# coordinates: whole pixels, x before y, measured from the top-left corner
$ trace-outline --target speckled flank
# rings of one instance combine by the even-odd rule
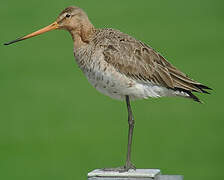
[[[129,95],[132,100],[145,98],[152,97],[173,96],[180,95],[184,96],[188,96],[186,93],[176,92],[170,89],[156,85],[150,82],[144,83],[146,82],[141,82],[134,79],[130,78],[119,72],[112,66],[105,61],[104,60],[104,56],[100,52],[96,52],[92,54],[89,58],[86,57],[88,49],[79,48],[81,49],[75,50],[75,57],[80,68],[86,76],[89,82],[100,92],[115,99],[121,100],[125,100],[125,95]]]

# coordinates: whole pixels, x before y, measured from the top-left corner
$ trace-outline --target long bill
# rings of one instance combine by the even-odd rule
[[[15,40],[11,41],[7,43],[4,43],[4,45],[9,45],[17,42],[20,41],[36,36],[52,30],[60,28],[59,27],[59,26],[57,22],[55,20],[55,22],[39,30],[27,35],[20,38],[18,38]]]

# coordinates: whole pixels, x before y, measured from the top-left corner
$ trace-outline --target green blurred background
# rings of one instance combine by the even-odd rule
[[[206,103],[202,105],[189,100],[174,98],[151,99],[132,102],[136,125],[134,134],[133,155],[133,161],[137,168],[160,168],[163,174],[184,174],[185,179],[206,180],[217,178],[223,179],[224,154],[223,81],[224,7],[224,0],[190,0],[186,1],[174,0],[140,0],[136,1],[124,0],[115,0],[111,1],[99,0],[95,1],[91,0],[67,1],[59,0],[43,1],[9,0],[1,2],[0,11],[1,18],[0,41],[0,162],[0,179],[9,180],[15,179],[28,180],[76,180],[85,180],[87,172],[97,168],[122,166],[125,160],[127,137],[127,115],[125,103],[113,100],[97,92],[88,82],[76,65],[73,55],[73,43],[69,34],[64,31],[54,31],[7,47],[2,45],[3,43],[39,29],[54,21],[57,16],[66,6],[73,5],[82,7],[88,14],[93,24],[98,28],[111,27],[119,29],[149,44],[165,56],[169,61],[195,79],[213,88],[212,95],[197,95]]]

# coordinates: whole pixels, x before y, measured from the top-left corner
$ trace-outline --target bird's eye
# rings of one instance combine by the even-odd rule
[[[66,16],[68,19],[71,15],[70,14],[66,14]]]

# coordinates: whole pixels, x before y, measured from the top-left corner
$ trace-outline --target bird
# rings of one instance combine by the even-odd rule
[[[116,168],[108,168],[104,170],[116,170],[121,172],[136,168],[131,160],[132,139],[135,121],[133,115],[130,101],[140,99],[157,98],[166,96],[173,97],[182,97],[194,100],[195,101],[201,103],[201,101],[197,96],[192,93],[196,92],[209,94],[208,90],[213,90],[207,86],[192,79],[169,62],[158,52],[148,45],[138,40],[133,37],[118,30],[110,28],[95,28],[89,19],[85,11],[79,7],[75,6],[69,6],[62,11],[53,23],[39,30],[27,35],[4,44],[5,45],[9,45],[44,33],[56,29],[65,30],[69,32],[74,43],[74,55],[79,68],[80,68],[92,86],[96,88],[101,93],[114,99],[125,101],[126,103],[128,115],[128,141],[127,146],[126,161],[124,166]]]

